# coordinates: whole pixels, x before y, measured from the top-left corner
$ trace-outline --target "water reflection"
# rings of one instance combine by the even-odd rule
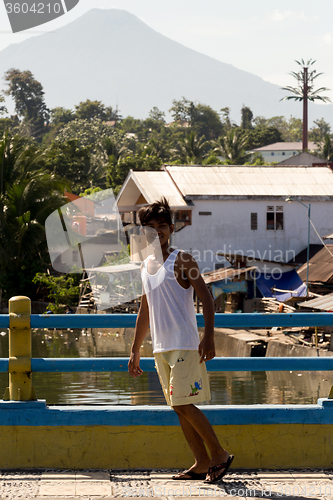
[[[154,405],[165,404],[165,402],[156,373],[145,373],[135,380],[126,373],[115,372],[111,373],[87,373],[33,373],[33,384],[39,399],[46,399],[48,404],[91,404]],[[212,398],[211,404],[307,404],[316,403],[318,397],[327,397],[332,383],[332,374],[328,372],[292,372],[215,372],[209,374]],[[128,357],[134,332],[134,329],[114,329],[110,330],[86,329],[82,330],[34,330],[32,337],[32,345],[33,357],[53,358],[70,357]],[[8,357],[8,332],[0,332],[0,357]],[[142,356],[152,356],[151,343],[148,336],[143,345]],[[0,374],[0,397],[8,384],[8,374]],[[223,356],[223,352],[219,349],[217,356]]]

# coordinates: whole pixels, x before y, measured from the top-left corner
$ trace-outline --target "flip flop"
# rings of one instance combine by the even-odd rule
[[[209,468],[208,474],[218,471],[222,469],[222,471],[213,479],[206,479],[203,483],[212,484],[222,479],[227,473],[232,462],[234,458],[234,455],[230,455],[227,461],[227,462],[219,464],[213,467]]]
[[[177,475],[173,476],[172,477],[173,480],[181,480],[179,481],[186,480],[190,481],[193,480],[197,480],[197,481],[206,479],[207,473],[197,473],[191,470],[187,470],[189,471],[184,471],[179,473],[190,477],[177,477]]]

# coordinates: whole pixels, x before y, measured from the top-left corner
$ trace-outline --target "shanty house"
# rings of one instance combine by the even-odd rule
[[[161,171],[130,171],[117,197],[117,204],[124,221],[138,223],[137,212],[140,207],[153,202],[165,196],[175,212],[175,232],[171,240],[172,245],[189,251],[198,260],[201,272],[210,271],[225,266],[225,259],[217,253],[237,253],[264,260],[280,262],[288,262],[308,245],[308,206],[311,202],[310,243],[320,243],[317,234],[324,235],[331,232],[333,215],[333,171],[327,166],[308,167],[290,166],[226,166],[164,166]],[[291,196],[293,201],[290,203],[286,200]]]

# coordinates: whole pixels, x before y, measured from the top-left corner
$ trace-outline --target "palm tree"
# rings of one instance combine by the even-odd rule
[[[30,145],[20,141],[18,137],[11,138],[8,134],[0,143],[2,182],[2,189],[0,197],[0,286],[3,290],[4,296],[8,298],[14,294],[31,294],[31,281],[37,271],[44,270],[44,264],[47,259],[44,223],[47,217],[66,202],[63,195],[66,186],[65,182],[41,169],[41,153]]]
[[[159,157],[162,161],[166,161],[169,157],[170,153],[169,150],[168,145],[164,139],[160,137],[161,136],[156,133],[152,133],[148,141],[146,146],[144,147],[148,153],[149,155]]]
[[[329,89],[325,87],[321,87],[317,89],[314,89],[314,80],[324,73],[316,73],[316,70],[307,71],[317,61],[309,59],[306,63],[303,59],[295,62],[302,68],[299,72],[293,72],[289,73],[299,82],[297,87],[286,86],[281,89],[292,93],[293,95],[284,97],[282,100],[290,100],[303,101],[303,128],[302,147],[303,151],[306,151],[308,147],[308,101],[314,102],[316,100],[320,100],[323,102],[331,102],[328,97],[321,96],[318,94]]]
[[[237,165],[242,164],[247,156],[246,149],[247,144],[248,140],[248,135],[244,134],[243,130],[239,128],[232,128],[225,134],[227,135],[221,137],[212,143],[214,148],[214,152],[218,155],[222,156],[232,164]]]
[[[185,138],[178,142],[176,148],[172,150],[174,160],[179,161],[183,164],[201,164],[207,147],[208,143],[203,136],[199,138],[195,132],[191,131],[191,132],[186,134]]]

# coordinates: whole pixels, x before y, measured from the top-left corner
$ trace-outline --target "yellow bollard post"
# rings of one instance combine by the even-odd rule
[[[36,400],[35,390],[32,386],[31,367],[32,344],[30,322],[31,306],[31,302],[28,297],[20,296],[10,298],[9,303],[10,329],[9,334],[9,386],[6,391],[4,398],[6,400],[23,401]]]

